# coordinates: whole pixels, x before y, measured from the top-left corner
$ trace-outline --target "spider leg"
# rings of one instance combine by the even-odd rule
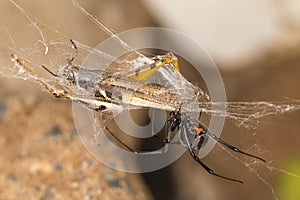
[[[229,149],[235,152],[246,155],[247,156],[260,160],[264,162],[266,162],[266,160],[257,156],[250,154],[240,150],[240,149],[230,144],[218,137],[207,129],[205,130],[204,128],[205,133],[203,134],[206,134],[210,136],[210,137],[224,146]]]
[[[200,160],[200,159],[195,153],[192,149],[190,141],[188,139],[188,133],[187,122],[185,118],[182,125],[182,127],[184,136],[185,136],[186,143],[190,154],[195,161],[199,164],[210,174],[214,176],[216,176],[230,181],[237,182],[243,184],[243,182],[239,180],[227,177],[224,176],[216,173],[210,168]],[[202,142],[205,140],[201,140]]]
[[[113,138],[115,139],[128,150],[133,153],[139,153],[139,152],[134,150],[130,147],[124,142],[120,139],[111,131],[109,129],[106,125],[105,127],[106,129]]]
[[[257,156],[247,153],[232,145],[222,139],[218,137],[210,131],[202,124],[198,121],[194,119],[190,118],[188,119],[194,123],[196,123],[198,127],[203,129],[203,134],[207,134],[210,137],[224,146],[229,149],[233,151],[250,157],[260,160],[264,162],[266,162],[266,160]]]
[[[123,141],[119,138],[111,131],[110,130],[106,125],[105,128],[109,133],[115,140],[129,151],[136,154],[153,154],[164,153],[166,152],[168,148],[166,147],[163,148],[163,150],[149,151],[143,151],[135,150],[129,146]],[[161,140],[159,141],[166,143],[160,139],[162,138],[160,138],[158,137],[157,139]],[[154,137],[155,139],[155,136]]]
[[[122,140],[115,135],[108,127],[109,126],[104,125],[105,130],[121,145],[126,148],[129,152],[131,152],[135,154],[149,154],[162,153],[159,151],[149,152],[145,151],[141,151],[135,150],[128,145]]]
[[[214,171],[201,161],[198,156],[195,155],[194,151],[189,148],[190,155],[192,156],[194,160],[202,166],[209,174],[225,179],[230,181],[237,182],[243,184],[243,182],[239,180],[223,176],[214,172]]]
[[[165,144],[169,144],[171,142],[167,139],[164,139],[157,135],[152,136],[159,141]]]

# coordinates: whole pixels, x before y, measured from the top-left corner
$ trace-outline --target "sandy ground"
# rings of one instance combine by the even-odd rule
[[[73,124],[70,102],[58,101],[42,94],[38,92],[23,96],[16,94],[1,96],[1,123],[0,127],[1,131],[1,158],[0,195],[1,199],[112,199],[147,199],[145,191],[139,177],[133,175],[129,177],[124,173],[118,172],[102,165],[88,153],[81,143]]]

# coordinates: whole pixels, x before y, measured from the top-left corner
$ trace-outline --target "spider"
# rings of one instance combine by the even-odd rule
[[[177,128],[182,130],[178,132],[179,136],[179,141],[187,148],[192,158],[200,165],[210,174],[230,181],[237,182],[243,184],[243,181],[227,177],[216,173],[204,163],[200,159],[195,153],[195,151],[199,151],[204,146],[207,141],[209,137],[229,149],[235,152],[257,159],[261,161],[266,162],[263,158],[247,153],[232,145],[222,139],[214,134],[199,121],[187,115],[186,113],[182,112],[178,109],[177,111],[170,112],[171,116],[168,121],[168,125],[171,131],[173,131]],[[170,141],[166,140],[164,141],[167,143]],[[201,112],[200,115],[201,117]]]

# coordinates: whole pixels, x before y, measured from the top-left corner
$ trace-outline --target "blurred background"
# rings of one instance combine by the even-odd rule
[[[170,166],[158,171],[144,174],[132,174],[120,172],[107,168],[90,155],[80,142],[73,123],[71,103],[53,98],[31,82],[0,77],[0,199],[158,199],[283,199],[287,200],[300,198],[300,179],[259,165],[254,168],[268,183],[267,185],[245,166],[232,158],[217,146],[203,161],[218,173],[243,180],[245,184],[241,185],[210,176],[186,154]],[[216,63],[222,75],[225,84],[228,101],[278,101],[288,99],[299,99],[300,51],[300,2],[295,0],[275,1],[246,0],[238,2],[232,0],[216,1],[141,0],[97,0],[79,1],[79,4],[113,31],[117,33],[133,28],[152,26],[159,26],[173,29],[184,33],[202,45]],[[0,67],[3,69],[14,64],[9,60],[11,52],[20,55],[39,70],[38,65],[46,65],[55,70],[59,66],[63,65],[72,53],[68,39],[72,38],[92,48],[109,36],[72,5],[72,1],[65,0],[41,1],[14,1],[31,15],[25,16],[11,1],[0,1]],[[247,150],[252,148],[268,160],[272,166],[300,175],[300,166],[299,127],[300,112],[262,118],[256,130],[248,130],[227,122],[221,137],[233,144]],[[87,51],[80,51],[78,62],[85,58]],[[49,47],[48,54],[44,55],[45,45]],[[189,72],[183,69],[182,73],[188,76]],[[35,22],[41,30],[35,28]],[[32,21],[27,19],[32,16]]]

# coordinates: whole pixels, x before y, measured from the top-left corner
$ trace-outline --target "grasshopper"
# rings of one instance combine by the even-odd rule
[[[182,104],[177,94],[160,85],[151,83],[145,83],[160,67],[168,67],[175,71],[179,78],[185,79],[180,75],[177,57],[172,53],[148,58],[144,64],[126,71],[114,72],[83,68],[73,64],[73,62],[78,52],[78,50],[74,42],[70,40],[75,51],[74,55],[68,60],[67,65],[60,69],[55,74],[43,65],[42,67],[50,73],[56,80],[58,86],[54,86],[43,79],[30,67],[21,59],[15,55],[12,55],[12,61],[19,67],[28,73],[31,78],[43,87],[52,95],[57,98],[70,100],[81,103],[96,112],[104,112],[108,110],[116,110],[121,113],[126,105],[129,109],[148,108],[155,108],[164,110],[170,112],[170,117],[167,122],[168,132],[167,138],[159,138],[166,144],[170,143],[170,134],[178,128],[179,140],[182,145],[188,150],[193,159],[205,169],[210,174],[228,180],[240,183],[244,183],[242,181],[217,174],[210,168],[202,162],[195,152],[202,149],[209,137],[232,151],[266,162],[264,159],[245,152],[218,137],[209,130],[199,120],[192,117],[181,110]],[[139,152],[132,149],[111,133],[120,143],[130,151],[138,154],[144,152]],[[192,86],[189,82],[185,80],[187,82]]]

